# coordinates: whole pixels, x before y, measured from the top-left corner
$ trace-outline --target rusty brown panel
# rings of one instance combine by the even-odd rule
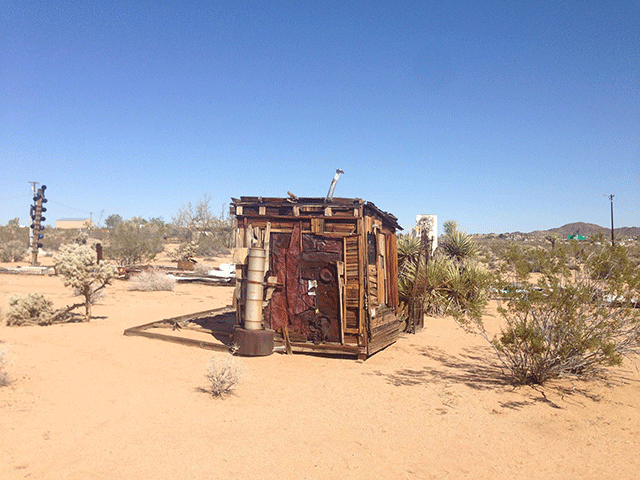
[[[286,233],[272,233],[270,243],[270,264],[273,270],[271,273],[277,277],[277,283],[284,286],[286,282],[286,254],[290,241],[291,235]],[[265,324],[268,328],[276,330],[289,323],[288,318],[288,307],[286,291],[278,287],[274,292],[270,301],[264,312]]]
[[[305,332],[305,327],[300,319],[296,316],[309,308],[300,297],[301,282],[299,269],[299,265],[301,254],[301,230],[299,224],[296,224],[292,232],[289,246],[286,253],[286,281],[285,286],[287,298],[288,312],[289,321],[293,331],[301,333]]]
[[[304,318],[309,328],[309,339],[315,343],[332,342],[341,342],[340,305],[338,279],[336,268],[337,262],[342,261],[342,240],[310,234],[303,234],[302,239],[303,249],[300,262],[301,275],[306,281],[301,297],[305,300],[310,299],[313,303],[309,314]],[[314,282],[315,286],[315,295],[309,295],[309,281]]]
[[[311,234],[304,234],[302,238],[303,252],[320,252],[341,253],[343,249],[342,240],[338,238],[333,238]]]

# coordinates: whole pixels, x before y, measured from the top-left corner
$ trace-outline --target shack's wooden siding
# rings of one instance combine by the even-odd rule
[[[395,217],[360,199],[286,198],[241,197],[232,200],[231,213],[237,217],[236,248],[239,265],[237,290],[238,314],[241,318],[244,299],[242,282],[243,270],[241,264],[249,247],[264,242],[269,264],[265,269],[265,279],[276,283],[266,289],[269,298],[264,317],[266,327],[277,327],[277,334],[283,335],[282,327],[286,326],[292,345],[302,351],[325,351],[335,353],[356,353],[362,356],[368,356],[394,342],[400,334],[400,325],[396,316],[398,305],[396,231],[401,229]],[[309,281],[311,286],[315,280],[318,288],[298,292],[300,299],[294,290]],[[328,300],[336,291],[340,305],[335,307],[337,314],[327,313],[334,305]],[[295,275],[283,258],[292,259],[292,254],[297,264]],[[323,298],[313,298],[312,290],[322,292]],[[341,251],[337,253],[338,247],[334,240],[341,240]],[[330,244],[332,253],[322,251]],[[321,275],[323,284],[318,284],[317,276]],[[292,245],[291,237],[300,244]],[[288,320],[283,322],[283,315],[288,315]],[[285,305],[289,313],[282,313]],[[312,302],[316,302],[314,315]]]

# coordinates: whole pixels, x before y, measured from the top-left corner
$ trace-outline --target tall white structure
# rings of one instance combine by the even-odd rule
[[[415,229],[417,235],[421,235],[421,231],[427,231],[427,236],[431,242],[431,254],[433,255],[436,249],[438,244],[437,225],[437,215],[423,215],[416,215],[416,225]]]

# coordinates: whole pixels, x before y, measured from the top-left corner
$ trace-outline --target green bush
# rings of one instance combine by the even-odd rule
[[[447,233],[433,258],[426,261],[426,255],[420,255],[420,239],[405,235],[398,236],[398,248],[399,268],[398,287],[400,300],[405,305],[409,305],[411,296],[418,296],[422,298],[425,313],[433,315],[453,315],[464,323],[465,317],[473,318],[479,322],[488,299],[489,274],[485,268],[473,259],[478,250],[478,246],[473,239],[464,233],[457,230],[457,223],[453,221],[444,222]]]
[[[623,247],[605,247],[588,258],[580,271],[566,269],[566,254],[556,247],[552,252],[538,253],[541,265],[541,278],[533,285],[518,264],[509,263],[513,277],[501,276],[496,286],[507,305],[499,309],[506,323],[500,334],[490,340],[480,325],[480,331],[494,348],[499,358],[515,382],[522,384],[540,384],[551,378],[566,375],[586,376],[602,372],[604,367],[621,364],[623,357],[640,352],[640,310],[637,306],[640,299],[640,274]]]
[[[26,243],[20,240],[11,240],[4,244],[0,245],[0,261],[5,262],[18,262],[23,260],[28,251]]]
[[[165,244],[164,239],[164,224],[157,220],[148,221],[134,218],[125,222],[118,223],[109,229],[108,244],[104,250],[106,256],[117,261],[121,265],[130,265],[153,260],[157,254],[161,253],[164,249]]]

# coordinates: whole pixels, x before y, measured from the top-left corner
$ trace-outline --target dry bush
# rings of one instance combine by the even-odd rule
[[[210,265],[205,264],[201,263],[199,263],[195,265],[194,272],[195,273],[199,275],[208,275],[210,270],[215,270],[213,269],[215,268]]]
[[[206,378],[209,383],[209,388],[205,390],[210,393],[213,397],[221,398],[231,393],[242,377],[243,369],[232,354],[223,354],[225,355],[213,356],[210,361],[207,370]]]
[[[0,245],[0,261],[5,262],[18,262],[23,260],[28,251],[26,244],[20,240],[11,240],[4,244]]]
[[[7,349],[4,344],[0,344],[0,387],[8,385],[10,381],[8,373],[6,369],[9,362],[8,357]]]
[[[20,296],[16,295],[9,298],[9,310],[7,314],[6,325],[9,326],[35,325],[50,325],[53,321],[52,301],[47,299],[42,295],[36,292],[32,292],[24,296]]]
[[[129,286],[129,290],[134,291],[173,291],[176,283],[176,279],[168,276],[161,271],[153,269],[155,270],[144,271],[136,275],[131,278],[131,285]]]

